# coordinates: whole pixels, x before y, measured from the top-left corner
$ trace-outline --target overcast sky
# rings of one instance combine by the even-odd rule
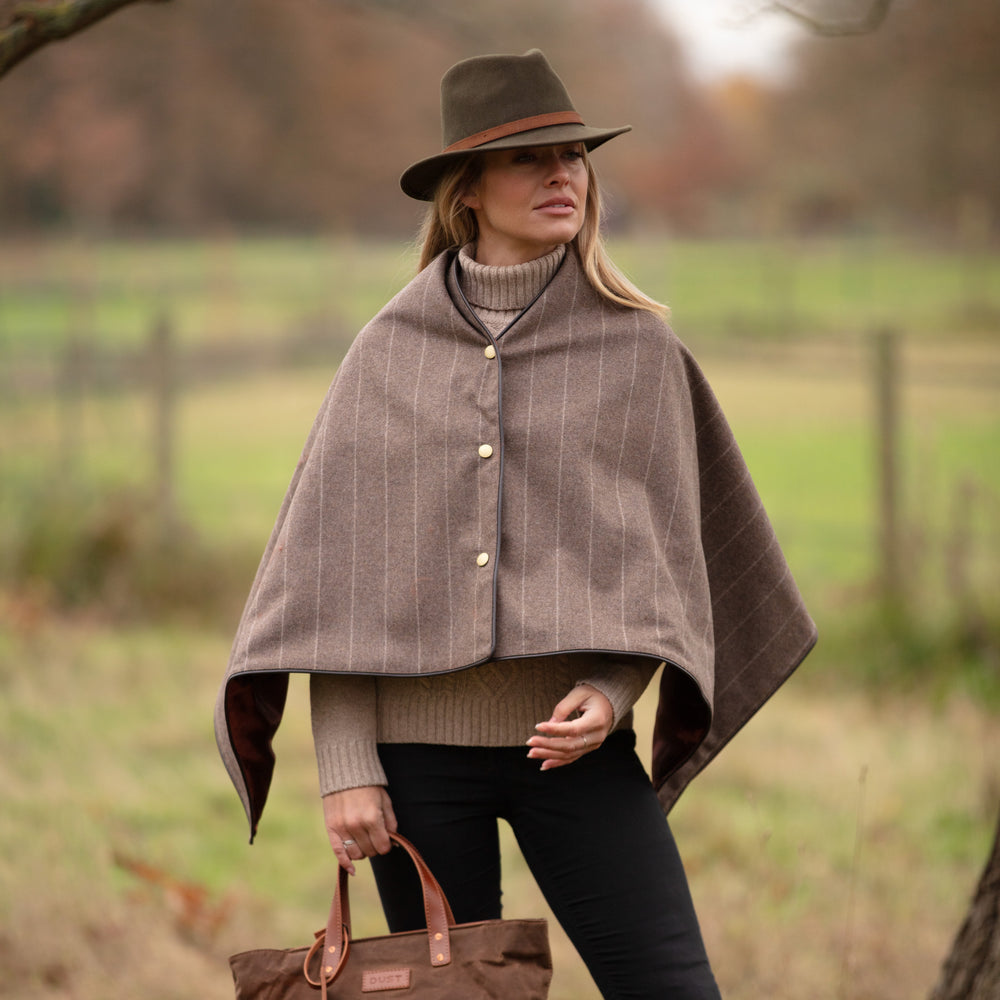
[[[758,5],[744,0],[652,0],[659,7],[684,46],[691,70],[699,80],[710,81],[734,73],[743,73],[772,78],[780,75],[786,64],[784,57],[790,42],[802,34],[802,29],[789,18],[778,14],[746,15]]]

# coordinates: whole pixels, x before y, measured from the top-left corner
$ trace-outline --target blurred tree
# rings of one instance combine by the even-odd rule
[[[0,76],[43,46],[51,42],[67,38],[137,0],[61,0],[57,2],[42,0],[0,0]]]
[[[1000,90],[1000,5],[979,0],[901,0],[893,5],[880,29],[862,36],[806,39],[797,49],[797,72],[773,105],[769,132],[771,147],[781,152],[768,167],[768,186],[787,195],[796,221],[805,230],[833,217],[839,224],[887,220],[896,225],[954,234],[971,212],[984,220],[987,231],[1000,215],[1000,115],[996,112],[996,95]],[[837,0],[813,3],[812,13],[843,9]]]
[[[103,31],[82,37],[66,50],[41,52],[0,88],[0,217],[9,228],[47,222],[98,227],[205,229],[236,227],[412,231],[420,210],[396,188],[400,169],[436,148],[438,133],[438,84],[444,68],[461,58],[490,51],[519,52],[539,44],[564,78],[583,114],[595,124],[633,123],[634,133],[600,151],[598,162],[619,219],[666,220],[676,226],[697,227],[716,187],[732,173],[735,149],[718,114],[689,81],[678,45],[648,0],[590,0],[585,4],[479,0],[285,0],[188,0],[164,17],[114,18]]]
[[[1000,995],[1000,817],[998,822],[991,852],[966,917],[929,1000],[996,1000]]]

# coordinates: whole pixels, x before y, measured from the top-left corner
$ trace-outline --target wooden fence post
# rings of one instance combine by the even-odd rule
[[[67,290],[69,311],[66,340],[57,359],[56,383],[57,403],[59,410],[59,435],[57,461],[60,475],[69,479],[78,475],[83,467],[82,457],[86,443],[83,431],[86,401],[95,362],[93,345],[95,288],[91,260],[84,254],[76,251],[71,258],[71,279]]]
[[[155,463],[154,475],[156,511],[160,533],[167,537],[176,525],[176,518],[174,481],[176,376],[172,325],[167,314],[162,312],[154,319],[149,347],[150,377],[153,407],[153,452]]]
[[[88,363],[85,345],[74,331],[57,357],[56,397],[59,418],[58,425],[59,430],[57,463],[58,475],[68,481],[75,479],[80,471],[83,446],[84,404]]]
[[[899,365],[898,336],[894,330],[882,329],[875,334],[875,381],[877,452],[879,581],[882,598],[887,608],[901,610],[904,598],[901,563],[900,541],[901,537],[899,505]]]

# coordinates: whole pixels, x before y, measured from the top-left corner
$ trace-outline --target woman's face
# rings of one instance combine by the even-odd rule
[[[461,200],[475,213],[478,225],[476,261],[490,265],[509,265],[533,260],[574,238],[583,224],[587,198],[588,178],[584,147],[581,143],[497,150],[483,154],[482,174]]]

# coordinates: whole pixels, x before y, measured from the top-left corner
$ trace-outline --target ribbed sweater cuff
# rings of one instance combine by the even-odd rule
[[[322,796],[353,788],[387,784],[387,779],[378,756],[376,743],[366,741],[353,741],[341,743],[325,743],[316,747],[320,792]]]
[[[613,662],[606,671],[598,670],[577,681],[577,685],[588,684],[606,696],[612,707],[614,715],[613,728],[618,728],[623,722],[648,685],[659,664],[651,660],[647,662]]]

